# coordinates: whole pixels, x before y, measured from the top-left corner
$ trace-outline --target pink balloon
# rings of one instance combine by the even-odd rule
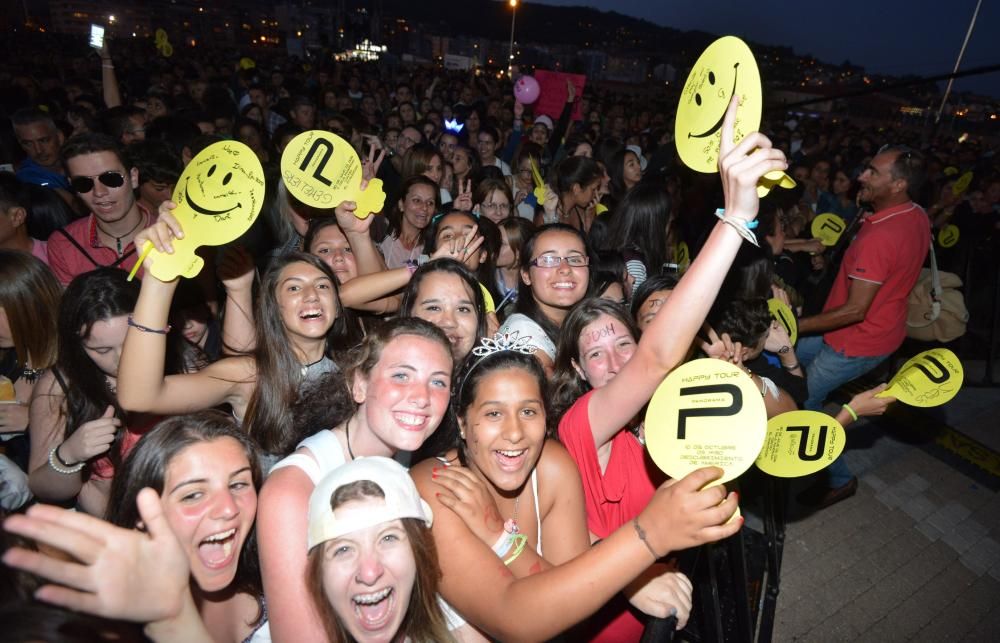
[[[529,104],[533,103],[538,99],[540,92],[540,87],[536,79],[528,75],[523,75],[514,83],[514,95],[517,100],[523,104]]]

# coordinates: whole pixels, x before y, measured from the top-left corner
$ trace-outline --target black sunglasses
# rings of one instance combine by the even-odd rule
[[[105,186],[111,188],[118,188],[124,185],[125,181],[125,177],[122,173],[115,171],[106,171],[95,177],[87,176],[75,176],[70,179],[70,184],[74,191],[80,194],[88,193],[95,187],[94,178],[98,180]]]

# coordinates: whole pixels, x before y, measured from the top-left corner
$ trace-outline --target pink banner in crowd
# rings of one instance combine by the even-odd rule
[[[579,74],[573,74],[541,70],[536,70],[533,74],[540,87],[540,96],[534,105],[533,110],[535,115],[549,115],[555,123],[559,119],[567,97],[566,81],[569,80],[575,86],[577,98],[571,118],[575,121],[582,119],[580,103],[579,99],[583,94],[586,81],[586,76]]]

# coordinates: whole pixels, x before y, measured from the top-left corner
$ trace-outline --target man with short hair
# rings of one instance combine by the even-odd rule
[[[495,127],[487,125],[481,127],[478,133],[477,147],[482,167],[494,166],[499,168],[505,177],[511,176],[511,171],[510,166],[496,155],[496,151],[499,145],[499,134]]]
[[[138,171],[114,140],[104,134],[86,133],[71,137],[62,149],[71,186],[90,211],[89,216],[78,220],[53,233],[48,241],[49,262],[56,276],[65,285],[78,275],[102,267],[114,267],[129,271],[137,262],[137,254],[132,240],[138,232],[152,223],[155,218],[136,201],[134,191],[138,185]]]
[[[14,113],[11,119],[16,138],[28,157],[20,165],[17,171],[17,178],[21,181],[68,192],[69,184],[64,172],[60,152],[60,148],[64,141],[64,136],[49,115],[37,108],[25,108]]]
[[[22,182],[17,179],[13,173],[7,172],[0,172],[0,249],[22,251],[32,254],[43,262],[48,264],[46,242],[30,237],[27,230],[28,211],[22,193]]]
[[[806,372],[809,395],[805,407],[811,410],[821,410],[828,394],[840,386],[869,372],[896,351],[905,339],[908,296],[918,278],[930,245],[930,223],[924,209],[913,201],[924,180],[924,159],[919,153],[904,146],[886,146],[873,158],[859,178],[861,201],[870,204],[874,212],[866,215],[857,234],[846,251],[835,281],[821,314],[799,320],[799,336],[822,333],[799,341],[796,350],[800,363]],[[812,487],[799,496],[800,503],[821,508],[854,495],[858,481],[839,457]]]
[[[266,90],[263,85],[258,83],[251,85],[248,89],[247,95],[240,103],[241,109],[250,103],[257,105],[260,109],[263,115],[264,125],[267,129],[268,134],[272,135],[277,127],[286,122],[286,119],[280,115],[272,111]]]
[[[312,100],[307,97],[299,95],[292,99],[289,111],[290,120],[304,131],[308,131],[315,128],[316,116],[316,107]]]

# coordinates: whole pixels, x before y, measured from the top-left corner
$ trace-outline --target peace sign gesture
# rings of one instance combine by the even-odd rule
[[[376,136],[366,135],[362,135],[368,137],[370,141],[370,146],[367,158],[362,160],[362,166],[363,172],[362,179],[365,183],[376,177],[379,169],[385,157],[385,150]]]
[[[453,206],[456,209],[468,212],[472,210],[473,205],[472,198],[472,184],[471,179],[468,179],[464,185],[459,180],[459,191],[458,196],[454,199]]]
[[[770,140],[759,132],[751,132],[737,144],[733,142],[736,122],[736,115],[739,99],[735,94],[730,103],[722,124],[719,160],[719,166],[725,197],[725,212],[727,217],[733,217],[748,221],[756,218],[759,202],[756,186],[761,177],[766,173],[777,170],[784,171],[788,166],[784,153],[780,149],[774,148]]]

